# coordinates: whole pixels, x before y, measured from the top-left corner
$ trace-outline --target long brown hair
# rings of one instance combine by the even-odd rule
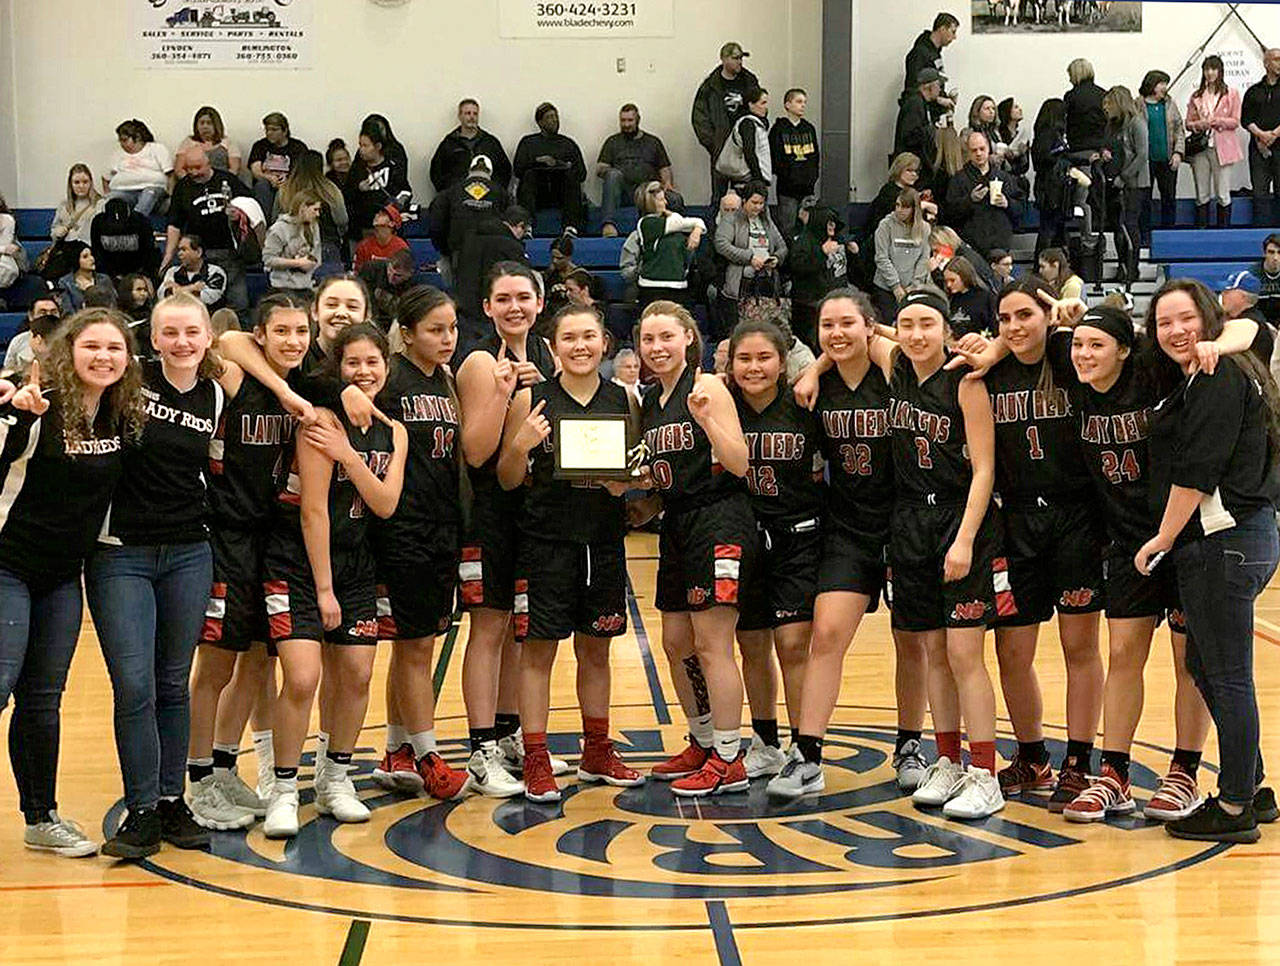
[[[1056,293],[1056,288],[1040,276],[1032,273],[1027,273],[1002,287],[997,299],[997,320],[1000,305],[1006,297],[1016,294],[1021,294],[1031,298],[1046,316],[1046,345],[1036,389],[1045,393],[1052,393],[1056,388],[1052,367],[1050,363],[1047,343],[1051,333],[1048,329],[1048,315],[1053,305],[1040,293]]]
[[[295,160],[287,177],[279,192],[278,203],[281,212],[290,212],[294,195],[298,193],[307,192],[315,195],[328,206],[331,212],[336,208],[343,205],[342,194],[335,184],[325,176],[323,156],[317,151],[309,150],[304,152]]]
[[[132,439],[140,438],[146,418],[145,405],[143,400],[141,366],[135,356],[135,348],[128,317],[117,310],[105,308],[88,308],[75,313],[62,324],[52,337],[45,359],[45,366],[51,386],[58,391],[65,443],[71,448],[93,437],[93,418],[84,406],[83,384],[75,370],[72,349],[75,341],[85,329],[94,324],[108,324],[116,328],[125,342],[128,359],[122,378],[103,392],[102,400],[109,408],[112,418],[120,423],[122,435]]]
[[[67,180],[67,202],[68,210],[74,214],[77,200],[72,185],[72,180],[76,174],[84,174],[89,178],[90,188],[89,193],[86,199],[91,209],[97,205],[103,198],[94,185],[92,173],[87,164],[81,163],[74,163],[69,170]]]
[[[1200,97],[1207,89],[1220,96],[1227,93],[1228,87],[1225,81],[1224,65],[1221,57],[1215,54],[1211,54],[1205,58],[1202,64],[1202,73],[1199,85],[1192,97]],[[1210,87],[1205,76],[1205,68],[1216,67],[1219,76],[1214,84]]]

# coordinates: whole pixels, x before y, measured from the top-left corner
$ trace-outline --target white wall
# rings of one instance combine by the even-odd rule
[[[893,17],[884,16],[886,0],[857,0],[854,35],[853,181],[858,199],[869,200],[884,182],[887,152],[891,151],[898,96],[902,88],[905,55],[920,31],[929,27],[938,10],[950,10],[962,21],[958,40],[942,52],[950,83],[960,86],[957,126],[964,124],[972,98],[981,93],[1000,99],[1012,95],[1024,106],[1028,126],[1045,98],[1062,95],[1068,87],[1065,71],[1068,61],[1083,55],[1094,64],[1099,85],[1125,84],[1135,93],[1146,70],[1159,68],[1174,77],[1227,12],[1225,3],[1144,2],[1142,34],[972,34],[967,0],[892,0]],[[1261,61],[1256,42],[1234,17],[1211,42],[1205,53],[1243,50],[1254,66],[1250,79],[1261,77]],[[1239,7],[1245,19],[1266,44],[1280,46],[1280,6],[1247,2]],[[1199,58],[1172,92],[1182,109],[1199,77]],[[1190,170],[1181,175],[1180,194],[1191,194]],[[1247,184],[1247,164],[1237,165],[1237,184]]]
[[[469,95],[482,101],[482,125],[497,134],[511,155],[520,136],[534,130],[533,108],[544,99],[558,104],[562,132],[578,140],[590,167],[604,138],[617,129],[617,107],[632,100],[642,109],[642,127],[662,137],[673,160],[677,183],[694,202],[709,193],[707,156],[693,137],[688,116],[695,88],[717,63],[721,42],[737,39],[752,54],[747,63],[779,100],[788,85],[817,90],[820,80],[821,0],[676,0],[674,38],[578,40],[504,40],[497,37],[497,0],[413,0],[402,7],[384,8],[365,0],[315,0],[315,69],[305,71],[151,70],[136,68],[130,57],[128,6],[133,0],[0,0],[14,6],[12,19],[16,50],[16,160],[5,156],[4,104],[0,104],[0,183],[15,205],[52,205],[64,194],[67,167],[74,161],[87,161],[98,174],[115,149],[114,126],[126,117],[141,117],[172,150],[189,131],[194,109],[207,102],[217,107],[244,152],[261,135],[260,116],[273,109],[288,115],[294,134],[321,150],[333,135],[354,142],[361,119],[369,112],[385,113],[411,156],[411,180],[423,201],[431,193],[426,164],[440,138],[456,124],[456,102]],[[0,28],[0,102],[9,94]],[[598,198],[599,181],[591,176],[587,191]],[[626,57],[627,73],[616,73],[616,58]],[[820,98],[810,98],[812,116],[817,114]]]
[[[12,28],[13,0],[0,0],[0,191],[11,203],[15,202],[17,185],[16,112],[16,93],[13,88],[14,64],[14,49]]]

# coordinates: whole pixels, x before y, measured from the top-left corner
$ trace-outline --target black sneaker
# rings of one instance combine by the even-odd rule
[[[122,859],[140,859],[154,854],[161,849],[161,821],[157,808],[145,809],[147,810],[130,811],[114,835],[105,842],[101,849],[101,854]]]
[[[1260,833],[1252,806],[1246,806],[1240,815],[1234,817],[1222,809],[1217,798],[1210,795],[1202,805],[1186,818],[1166,823],[1165,827],[1169,834],[1176,838],[1200,841],[1213,841],[1246,844],[1256,843],[1260,838]]]
[[[1256,821],[1260,823],[1268,823],[1275,822],[1280,816],[1280,807],[1278,807],[1275,792],[1269,787],[1264,786],[1257,789],[1254,796],[1252,806]]]
[[[181,849],[206,849],[209,845],[209,831],[197,823],[190,809],[183,798],[171,800],[162,800],[157,804],[161,823],[161,833],[164,840]]]

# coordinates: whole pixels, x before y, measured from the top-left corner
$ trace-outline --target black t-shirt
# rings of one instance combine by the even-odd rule
[[[785,389],[762,411],[758,412],[740,397],[737,401],[737,410],[747,446],[749,466],[746,479],[753,509],[762,524],[790,525],[815,519],[821,514],[824,499],[823,488],[815,471],[815,459],[819,453],[818,416],[797,405],[792,394]]]
[[[386,385],[379,397],[379,406],[389,417],[405,424],[409,442],[403,490],[395,515],[387,522],[396,528],[422,527],[437,523],[453,524],[459,520],[458,414],[444,371],[438,366],[430,376],[402,354],[393,358]]]
[[[1274,326],[1280,323],[1280,273],[1273,275],[1268,273],[1260,262],[1256,270],[1261,288],[1257,305],[1269,323]]]
[[[1237,522],[1262,509],[1273,509],[1277,496],[1274,456],[1269,450],[1267,430],[1267,406],[1260,383],[1229,357],[1221,361],[1212,376],[1199,372],[1153,408],[1151,422],[1151,481],[1149,497],[1153,521],[1160,519],[1172,484],[1210,494],[1219,493],[1224,506]],[[1204,536],[1198,511],[1179,534],[1178,544]]]
[[[189,391],[178,391],[164,375],[160,361],[143,362],[144,385],[142,390],[148,418],[140,442],[125,447],[123,476],[115,493],[100,541],[109,544],[140,545],[182,544],[203,541],[208,535],[205,473],[208,469],[209,448],[224,407],[225,395],[218,382],[200,378]]]
[[[666,508],[676,510],[708,505],[743,489],[743,482],[714,461],[711,444],[705,432],[690,413],[687,400],[694,384],[695,369],[686,365],[665,404],[661,403],[662,385],[658,382],[646,389],[641,408],[641,422],[654,482]]]
[[[887,533],[894,492],[889,420],[890,391],[880,367],[872,364],[856,388],[851,389],[836,368],[824,373],[820,380],[816,412],[819,422],[822,450],[828,462],[829,481],[825,525],[839,527],[850,532],[885,537]]]
[[[1116,553],[1132,554],[1155,533],[1159,518],[1152,516],[1148,501],[1149,473],[1148,436],[1154,392],[1137,376],[1131,361],[1125,365],[1118,381],[1105,394],[1079,383],[1071,392],[1071,402],[1080,415],[1080,432],[1086,467],[1101,506],[1107,535]]]
[[[295,160],[307,151],[307,145],[301,140],[290,137],[284,145],[274,145],[264,137],[259,139],[252,145],[247,163],[250,167],[255,163],[261,163],[264,174],[288,175]]]
[[[271,520],[276,496],[282,486],[293,455],[293,441],[296,422],[283,408],[275,395],[246,372],[238,392],[226,405],[220,425],[209,445],[209,497],[214,526],[243,530],[257,529]]]
[[[527,487],[519,523],[522,532],[536,538],[587,544],[620,541],[626,534],[625,498],[612,496],[603,486],[555,478],[555,425],[557,416],[630,415],[627,390],[611,382],[601,379],[596,392],[585,406],[564,389],[557,376],[531,387],[530,409],[545,401],[543,413],[552,427],[552,433],[529,453]]]
[[[990,394],[995,423],[997,489],[1005,500],[1017,503],[1043,496],[1069,500],[1081,497],[1089,485],[1077,424],[1069,394],[1078,383],[1070,358],[1072,335],[1065,329],[1049,333],[1044,363],[1024,364],[1011,354],[991,369],[984,379]],[[1052,375],[1052,391],[1041,390],[1043,364],[1047,363]]]
[[[59,390],[45,389],[45,397],[51,405],[43,417],[16,410],[9,403],[0,407],[0,567],[27,581],[53,584],[76,577],[95,542],[122,470],[123,452],[120,421],[103,404],[94,419],[91,437],[71,448],[64,439]]]
[[[721,71],[719,75],[724,107],[730,121],[730,127],[747,109],[746,97],[755,84],[754,77],[749,78],[746,71],[740,71],[733,79],[726,79]]]
[[[641,184],[658,179],[660,168],[670,167],[671,163],[662,141],[653,135],[642,131],[633,136],[616,133],[607,138],[600,151],[598,161],[612,166],[620,171],[626,186],[632,190]]]
[[[894,472],[899,495],[908,502],[938,506],[963,506],[967,501],[972,472],[967,449],[964,420],[958,397],[959,385],[965,374],[964,370],[947,370],[942,366],[920,384],[911,361],[898,350],[893,366],[890,383],[891,401],[889,408]]]
[[[236,247],[226,212],[232,198],[249,196],[249,192],[238,178],[228,172],[215,169],[207,182],[201,183],[188,176],[178,181],[170,204],[169,223],[185,234],[196,234],[202,239],[205,250],[232,250]]]
[[[995,297],[991,291],[981,286],[974,286],[963,292],[951,294],[949,298],[951,307],[951,328],[953,336],[958,337],[971,333],[981,333],[994,334],[997,330]]]

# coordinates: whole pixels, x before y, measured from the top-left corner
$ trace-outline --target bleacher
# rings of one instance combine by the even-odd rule
[[[1232,273],[1248,270],[1256,272],[1264,241],[1275,230],[1268,228],[1233,228],[1228,230],[1216,229],[1191,229],[1157,230],[1152,233],[1151,260],[1159,265],[1166,278],[1188,277],[1198,279],[1216,290],[1223,279]]]

